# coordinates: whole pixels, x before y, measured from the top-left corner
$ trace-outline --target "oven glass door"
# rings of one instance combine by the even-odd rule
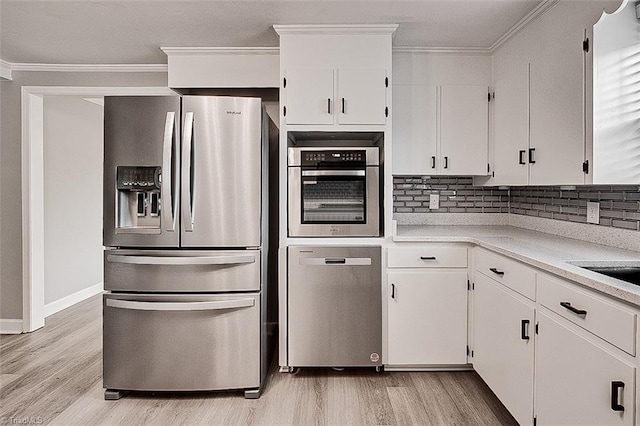
[[[301,207],[301,223],[306,224],[362,224],[366,223],[367,202],[366,197],[366,169],[354,170],[302,170]]]

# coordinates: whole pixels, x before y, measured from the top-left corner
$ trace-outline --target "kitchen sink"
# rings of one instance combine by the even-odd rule
[[[585,269],[624,281],[640,286],[640,266],[579,266]]]

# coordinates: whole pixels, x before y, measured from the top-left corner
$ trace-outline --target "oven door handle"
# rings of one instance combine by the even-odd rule
[[[366,176],[366,170],[302,170],[302,177],[313,176],[346,176],[350,177],[355,176],[362,176],[362,177]]]
[[[255,299],[249,298],[247,299],[241,299],[221,301],[193,302],[150,302],[109,299],[106,300],[106,306],[116,308],[134,310],[159,311],[190,311],[209,310],[236,309],[255,306]]]

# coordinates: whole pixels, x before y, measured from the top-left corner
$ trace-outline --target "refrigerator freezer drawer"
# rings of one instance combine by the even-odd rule
[[[157,292],[181,293],[186,292],[214,292],[259,291],[261,279],[260,273],[261,251],[257,250],[206,251],[136,250],[105,250],[104,259],[104,275],[105,289],[110,291]]]
[[[105,388],[121,390],[172,391],[240,389],[260,387],[260,293],[235,295],[120,295],[107,294],[103,295],[104,323],[104,346],[103,371]]]

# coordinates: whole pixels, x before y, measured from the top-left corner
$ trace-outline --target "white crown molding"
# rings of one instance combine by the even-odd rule
[[[481,47],[477,48],[451,47],[425,47],[403,46],[396,46],[392,48],[392,53],[438,53],[449,54],[472,55],[489,55],[493,52],[488,48]]]
[[[45,72],[127,72],[131,73],[150,72],[160,72],[165,73],[169,70],[166,64],[49,64],[27,63],[11,63],[0,60],[0,67],[8,67],[11,72],[16,71]]]
[[[279,47],[159,47],[166,55],[180,55],[203,54],[228,55],[279,55]]]
[[[533,22],[557,4],[558,4],[560,0],[544,0],[531,11],[507,31],[495,42],[488,48],[492,53],[508,40],[510,39],[529,26]]]
[[[274,30],[280,35],[316,35],[320,34],[341,35],[352,35],[356,34],[363,35],[384,34],[391,35],[397,30],[399,24],[370,24],[348,25],[317,24],[319,25],[273,25]]]
[[[0,80],[12,80],[12,64],[3,60],[0,59]]]

